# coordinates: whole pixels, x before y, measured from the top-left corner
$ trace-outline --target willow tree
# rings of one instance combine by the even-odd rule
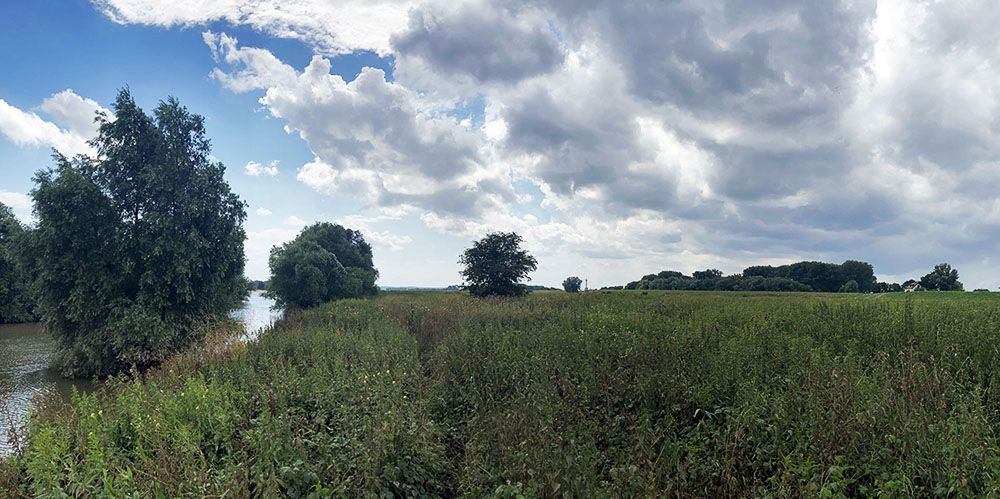
[[[272,248],[269,263],[271,274],[267,294],[279,304],[307,308],[338,299],[371,296],[378,292],[375,282],[379,274],[373,263],[372,248],[359,231],[346,228],[338,224],[317,223],[306,228],[293,240],[283,245]]]
[[[157,363],[200,337],[204,319],[224,314],[240,304],[246,293],[243,256],[245,205],[224,180],[225,165],[212,160],[203,117],[191,113],[173,98],[161,102],[150,117],[136,104],[127,89],[118,93],[111,116],[97,115],[98,135],[91,143],[96,156],[55,157],[56,167],[37,173],[33,195],[38,224],[23,244],[24,260],[29,261],[39,309],[48,327],[61,339],[62,350],[56,366],[69,375],[104,375],[135,367],[140,369]]]

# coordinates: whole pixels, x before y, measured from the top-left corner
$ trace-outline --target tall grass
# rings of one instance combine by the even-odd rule
[[[538,293],[525,299],[484,301],[448,293],[388,293],[375,300],[337,302],[288,318],[251,345],[188,353],[141,379],[115,380],[104,393],[76,397],[71,404],[48,403],[31,418],[29,445],[0,468],[0,495],[139,496],[618,496],[982,495],[1000,493],[1000,455],[996,432],[1000,424],[1000,356],[996,340],[1000,325],[1000,300],[988,294],[898,296],[668,292]]]

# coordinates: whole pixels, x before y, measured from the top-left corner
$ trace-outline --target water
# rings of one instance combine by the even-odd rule
[[[263,296],[262,292],[254,290],[242,308],[232,313],[231,316],[243,323],[246,333],[243,338],[245,342],[254,340],[261,331],[266,328],[271,326],[281,315],[282,311],[271,309],[274,305],[274,301]]]
[[[95,387],[95,382],[87,380],[68,380],[49,370],[48,367],[57,347],[56,341],[44,331],[40,324],[17,324],[13,325],[0,325],[0,456],[8,454],[11,449],[7,436],[12,422],[19,427],[24,423],[32,399],[43,392],[53,390],[67,398],[74,387],[81,391],[89,391]],[[280,311],[272,310],[273,300],[267,299],[259,292],[253,292],[242,308],[232,313],[232,317],[242,322],[246,330],[243,341],[252,341],[261,330],[271,325],[280,315]]]

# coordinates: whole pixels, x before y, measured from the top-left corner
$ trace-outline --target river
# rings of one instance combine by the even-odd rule
[[[42,391],[53,390],[68,397],[74,387],[82,391],[88,391],[94,388],[94,382],[87,380],[66,380],[47,368],[56,350],[56,341],[44,332],[41,324],[15,324],[11,325],[0,325],[0,457],[10,452],[10,446],[7,437],[12,420],[18,427],[24,423],[32,399]],[[280,316],[280,311],[272,310],[273,302],[255,290],[241,308],[230,315],[243,323],[246,333],[243,339],[251,342],[260,331],[269,326]]]

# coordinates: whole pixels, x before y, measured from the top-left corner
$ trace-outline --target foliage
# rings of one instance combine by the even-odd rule
[[[516,233],[491,233],[479,241],[474,242],[473,246],[465,251],[458,262],[465,267],[461,273],[472,295],[481,297],[488,296],[521,296],[528,292],[527,288],[518,284],[523,280],[530,280],[528,274],[537,268],[537,260],[525,250],[520,248],[523,239]]]
[[[876,281],[872,264],[859,261],[849,260],[840,265],[820,262],[800,262],[776,267],[772,266],[754,266],[746,268],[741,275],[723,276],[722,272],[716,269],[709,269],[694,272],[690,277],[680,272],[667,270],[643,276],[640,280],[625,284],[624,289],[704,290],[725,291],[814,291],[837,292],[871,292],[883,289]]]
[[[953,269],[948,263],[941,263],[936,265],[932,271],[920,279],[919,283],[924,289],[942,291],[963,291],[963,286],[959,279],[959,275],[957,269]]]
[[[687,290],[710,291],[812,291],[808,286],[788,278],[780,277],[743,276],[737,275],[722,277],[708,277],[719,271],[694,272],[700,276],[696,278],[689,277],[679,272],[669,271],[664,271],[657,274],[651,274],[644,276],[641,280],[628,283],[623,289],[658,290]]]
[[[876,282],[872,265],[866,262],[849,260],[841,264],[807,261],[774,267],[770,266],[759,266],[749,267],[743,271],[743,276],[778,277],[788,278],[808,286],[814,291],[833,292],[839,291],[848,281],[853,280],[857,283],[859,292],[870,292],[875,288]]]
[[[24,237],[25,229],[6,205],[0,203],[0,324],[7,323],[27,322],[37,320],[34,303],[29,295],[28,282],[28,277],[15,255],[16,249]]]
[[[565,279],[562,284],[564,291],[574,293],[579,292],[583,283],[582,279],[576,276],[572,276]]]
[[[743,496],[990,496],[1000,494],[1000,425],[994,412],[1000,401],[999,352],[992,347],[1000,320],[1000,298],[994,293],[900,293],[879,298],[857,294],[626,292],[580,294],[540,293],[523,300],[474,300],[457,293],[386,293],[376,300],[342,300],[290,317],[252,343],[205,357],[200,348],[136,380],[118,380],[103,393],[77,397],[70,407],[46,406],[32,416],[29,446],[0,470],[0,495],[194,497],[232,494],[254,496],[522,496],[526,497]]]
[[[172,98],[160,103],[151,117],[138,107],[127,90],[121,91],[114,102],[114,119],[99,115],[99,134],[92,142],[98,156],[69,159],[57,154],[55,167],[37,174],[33,195],[38,224],[21,245],[20,256],[32,273],[32,283],[43,319],[61,340],[62,350],[56,367],[68,375],[101,376],[135,367],[141,369],[153,365],[199,338],[194,324],[206,317],[224,314],[238,305],[246,294],[243,253],[245,206],[224,181],[224,165],[210,161],[210,146],[201,116],[193,115]]]
[[[717,279],[723,277],[723,272],[717,269],[708,269],[701,271],[696,271],[692,273],[692,277],[698,280],[713,279]]]
[[[360,232],[330,223],[318,223],[304,229],[293,241],[272,249],[269,262],[271,273],[267,294],[275,299],[279,305],[292,305],[304,308],[312,307],[335,299],[350,298],[375,295],[377,291],[375,283],[378,273],[373,264],[371,247]]]

